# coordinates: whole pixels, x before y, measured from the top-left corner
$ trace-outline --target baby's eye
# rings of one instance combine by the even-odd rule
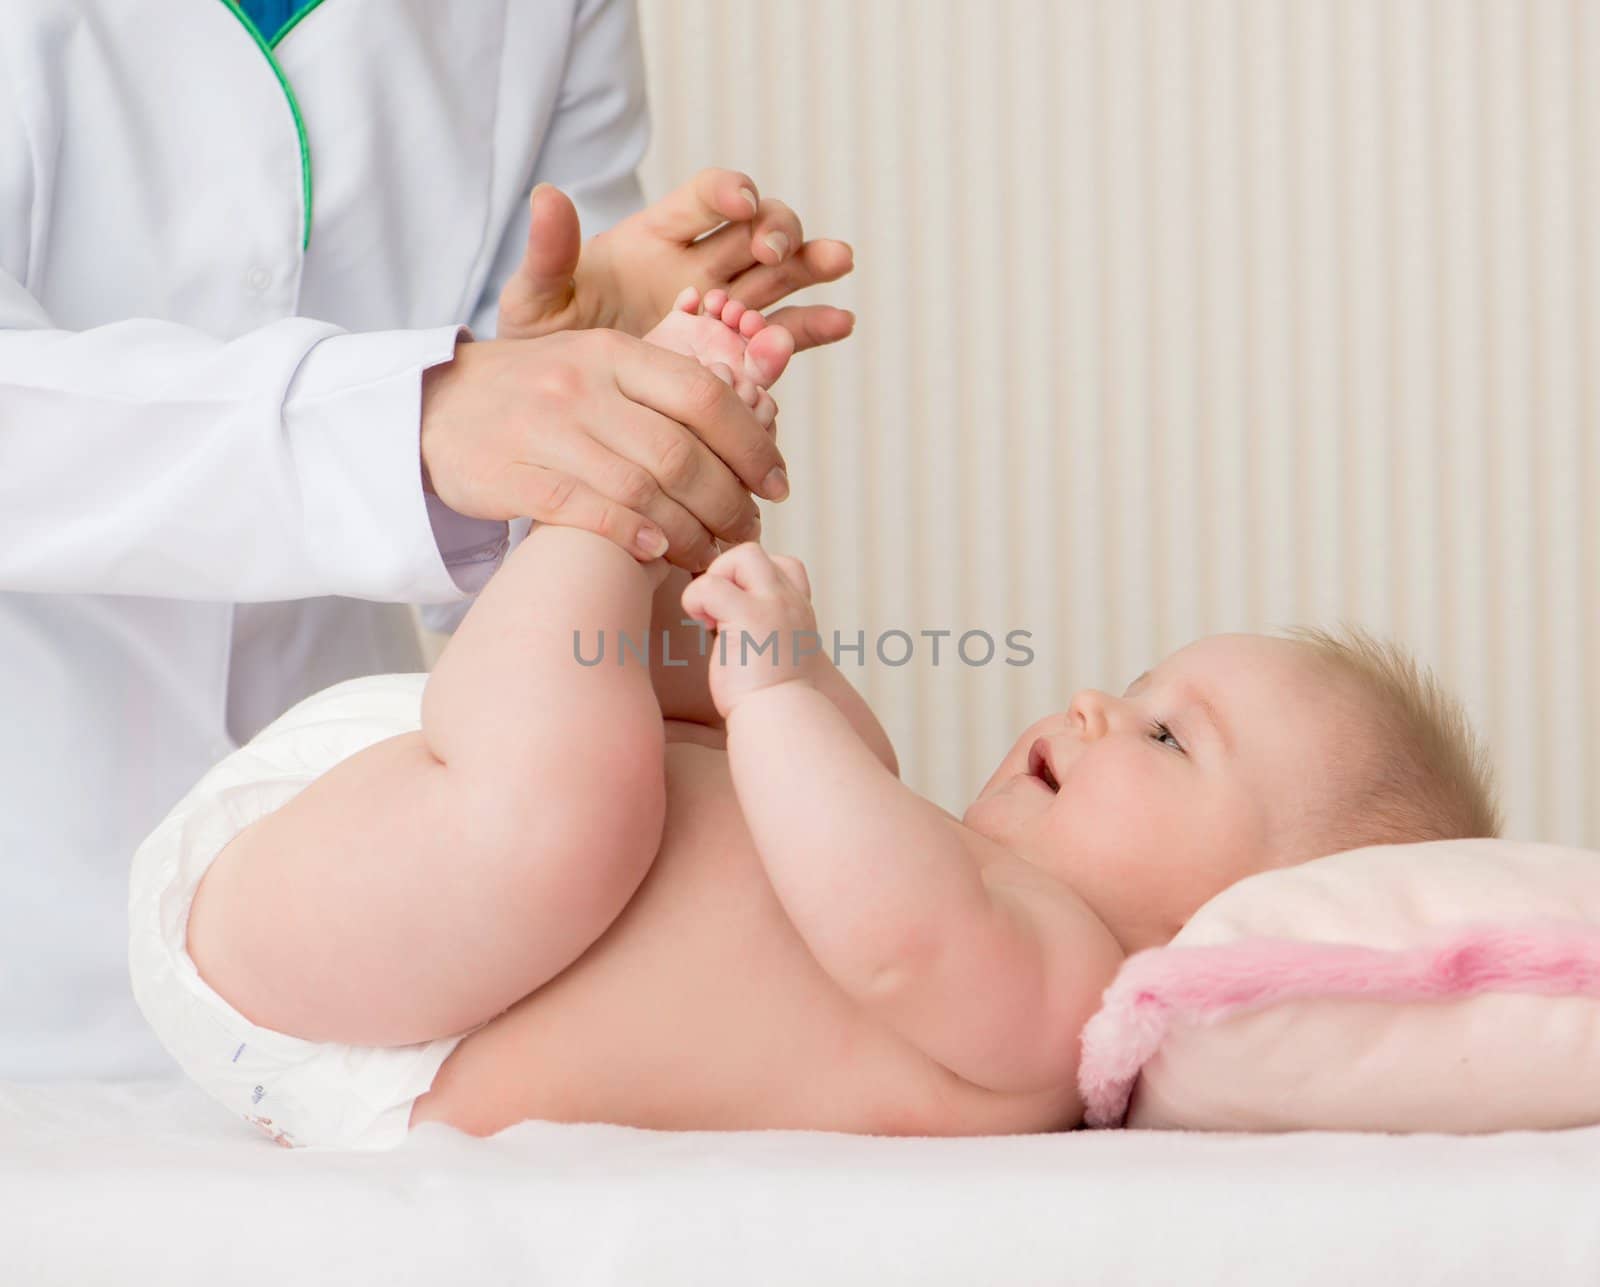
[[[1172,732],[1164,723],[1156,722],[1151,726],[1151,736],[1157,743],[1166,745],[1183,754],[1184,748]]]

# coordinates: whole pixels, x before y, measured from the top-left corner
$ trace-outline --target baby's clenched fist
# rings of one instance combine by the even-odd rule
[[[682,604],[685,612],[716,634],[710,649],[709,687],[718,712],[727,720],[735,706],[750,694],[783,683],[811,680],[821,648],[806,570],[797,558],[771,554],[751,541],[724,552],[684,590]]]

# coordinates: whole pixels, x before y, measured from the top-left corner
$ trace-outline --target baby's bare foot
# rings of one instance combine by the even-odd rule
[[[763,426],[770,427],[776,414],[776,404],[766,390],[783,372],[794,349],[794,338],[782,325],[770,324],[759,312],[729,298],[724,290],[713,290],[702,300],[697,289],[690,287],[680,293],[670,313],[644,337],[647,341],[697,359],[733,387]]]

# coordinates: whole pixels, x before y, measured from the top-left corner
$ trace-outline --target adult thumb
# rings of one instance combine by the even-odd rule
[[[517,322],[529,323],[564,310],[572,301],[574,276],[582,249],[579,217],[573,204],[564,192],[550,184],[539,184],[530,197],[530,227],[524,259],[502,298],[502,312],[512,314]]]

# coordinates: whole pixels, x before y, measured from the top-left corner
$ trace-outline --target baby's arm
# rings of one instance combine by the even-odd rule
[[[717,645],[717,635],[686,618],[681,599],[691,579],[689,572],[673,567],[655,593],[651,631],[652,678],[664,718],[683,720],[722,730],[725,724],[710,694],[707,657]],[[824,653],[814,656],[813,684],[829,699],[888,770],[898,776],[899,768],[891,740],[865,701]]]
[[[1071,1083],[1077,1063],[1079,1035],[1123,957],[1114,939],[1090,909],[1065,886],[981,838],[894,778],[801,667],[741,664],[731,648],[729,664],[712,666],[713,693],[727,718],[731,774],[746,820],[778,898],[821,966],[852,997],[956,1075],[996,1091],[1026,1093]],[[724,556],[685,596],[685,606],[733,631],[814,630],[799,584],[755,546],[742,546]]]

